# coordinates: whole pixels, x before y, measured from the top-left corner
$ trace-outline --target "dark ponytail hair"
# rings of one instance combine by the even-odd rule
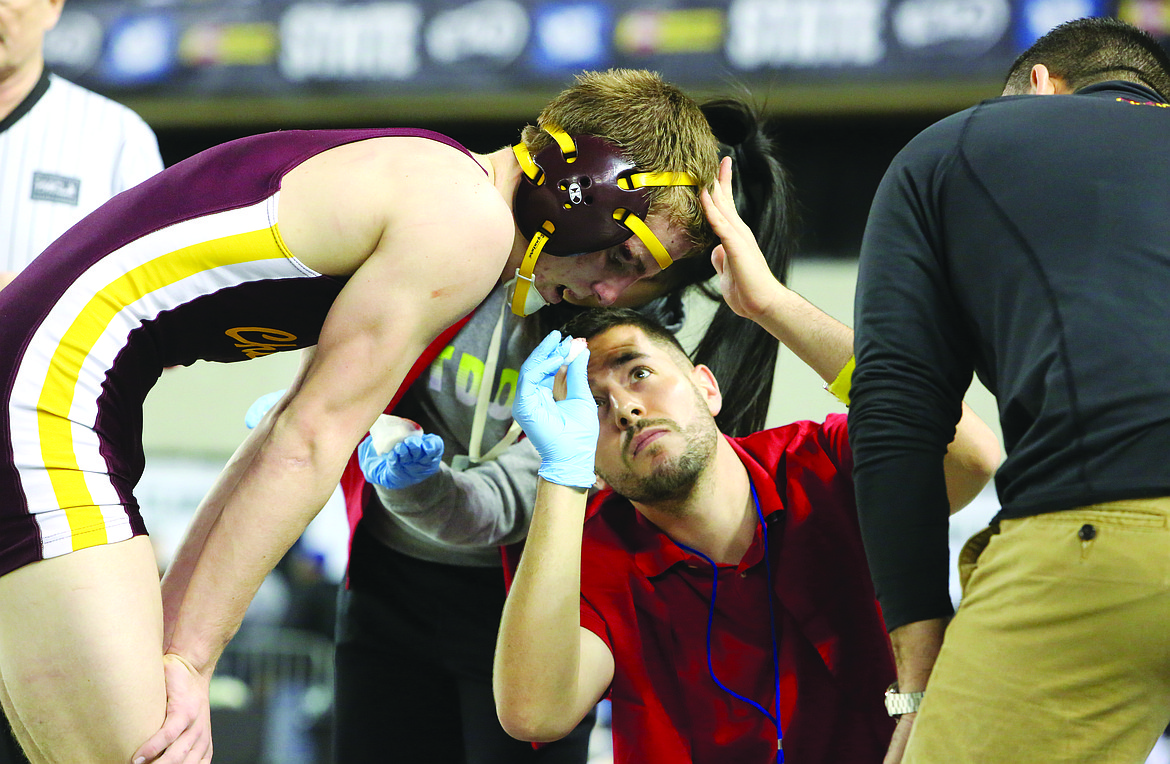
[[[709,102],[702,107],[723,152],[733,158],[733,196],[738,213],[752,230],[771,270],[781,283],[786,283],[790,259],[795,245],[795,203],[788,176],[778,160],[773,142],[764,132],[758,115],[743,102],[728,99]],[[716,284],[702,283],[698,288],[706,297],[719,303],[706,331],[692,355],[693,361],[710,367],[719,381],[723,396],[723,407],[716,419],[721,431],[732,436],[742,436],[763,429],[769,405],[779,342],[760,326],[735,314],[724,302]]]

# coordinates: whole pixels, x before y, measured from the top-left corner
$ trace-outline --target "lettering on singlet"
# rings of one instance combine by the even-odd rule
[[[236,341],[235,346],[242,349],[244,355],[250,359],[268,355],[283,350],[294,349],[298,347],[296,335],[283,330],[260,327],[235,327],[224,333]]]

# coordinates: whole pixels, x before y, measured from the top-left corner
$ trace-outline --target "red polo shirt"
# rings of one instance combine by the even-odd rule
[[[860,538],[851,477],[852,463],[844,415],[831,415],[824,424],[801,422],[730,441],[747,468],[767,524],[771,582],[767,579],[761,530],[738,566],[720,566],[710,659],[719,681],[774,713],[776,704],[768,594],[772,594],[780,672],[780,712],[786,761],[792,764],[874,762],[882,761],[894,724],[883,707],[883,692],[895,676],[888,642],[874,594]],[[756,708],[717,687],[708,673],[706,636],[712,579],[709,563],[679,548],[623,499],[603,493],[584,529],[581,623],[607,643],[615,658],[615,677],[608,694],[613,704],[614,761],[647,764],[767,762],[775,760],[775,725]]]

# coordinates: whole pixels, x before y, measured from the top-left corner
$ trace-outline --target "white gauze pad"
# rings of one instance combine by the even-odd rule
[[[370,429],[374,449],[380,455],[386,454],[398,443],[410,435],[424,432],[422,428],[412,420],[382,413]]]
[[[572,362],[580,353],[586,349],[587,345],[587,340],[583,338],[573,338],[570,343],[569,351],[565,363],[566,365]]]

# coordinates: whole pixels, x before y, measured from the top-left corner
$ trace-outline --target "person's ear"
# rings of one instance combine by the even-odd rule
[[[1060,77],[1052,75],[1046,66],[1042,64],[1037,64],[1032,67],[1030,75],[1030,94],[1039,95],[1067,94],[1071,91]]]
[[[50,11],[49,22],[45,30],[46,32],[56,26],[62,12],[66,0],[48,0],[48,6]]]
[[[720,412],[722,405],[722,395],[713,372],[706,365],[699,364],[694,366],[689,375],[692,382],[700,392],[705,401],[712,416],[716,416]]]

